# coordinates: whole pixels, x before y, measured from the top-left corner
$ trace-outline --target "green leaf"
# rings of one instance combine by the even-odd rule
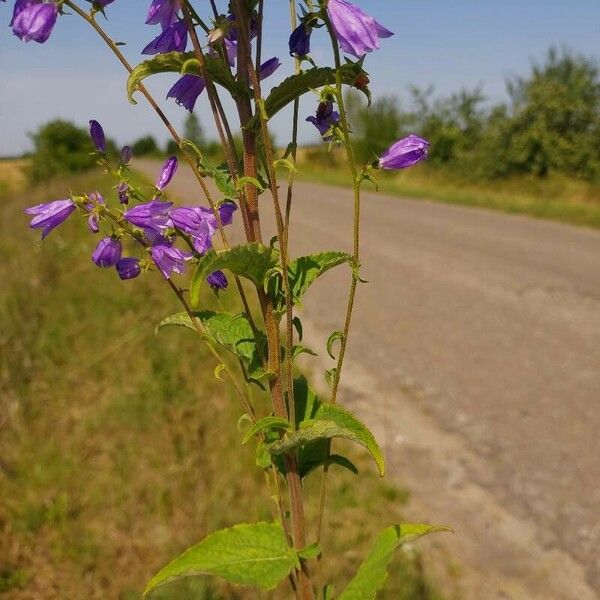
[[[341,264],[352,261],[352,256],[346,253],[337,251],[329,251],[301,257],[290,263],[288,273],[289,273],[290,289],[292,296],[293,302],[297,304],[313,282],[324,273]]]
[[[167,316],[161,322],[156,325],[155,330],[155,334],[157,334],[161,328],[168,326],[174,326],[183,327],[195,330],[195,328],[188,314],[184,312]]]
[[[431,533],[441,531],[450,531],[446,528],[420,524],[403,524],[388,527],[377,537],[373,546],[357,573],[337,600],[375,600],[377,593],[383,586],[388,574],[388,567],[394,552],[400,545]]]
[[[261,364],[260,354],[265,355],[267,343],[265,333],[258,331],[259,339],[255,339],[254,333],[247,316],[243,314],[220,313],[212,311],[194,311],[193,315],[200,320],[204,328],[206,337],[211,341],[223,347],[242,360],[247,369],[250,378],[258,380],[267,375]],[[259,354],[259,346],[261,351]]]
[[[147,77],[160,73],[172,72],[180,74],[187,74],[201,76],[200,66],[193,52],[170,52],[159,54],[150,59],[144,61],[134,68],[127,81],[127,92],[130,103],[137,104],[132,95],[138,88],[139,84]],[[248,93],[247,89],[235,79],[223,61],[218,58],[205,54],[205,67],[206,71],[213,81],[227,89],[236,98]]]
[[[254,436],[266,430],[281,429],[287,430],[291,429],[291,425],[287,419],[273,416],[268,416],[261,419],[250,427],[243,437],[242,443],[245,444]]]
[[[384,460],[382,453],[374,437],[368,428],[352,414],[339,406],[330,404],[321,404],[317,410],[313,419],[302,421],[298,430],[289,432],[280,440],[271,443],[268,447],[272,454],[277,455],[301,448],[312,442],[337,438],[347,439],[365,447],[371,454],[377,465],[380,475],[383,476],[385,471]]]
[[[319,543],[315,542],[298,551],[298,555],[301,559],[310,560],[318,557],[322,552],[322,550]]]
[[[339,340],[341,344],[345,337],[343,331],[334,331],[329,337],[327,343],[327,352],[330,357],[335,361],[335,357],[333,354],[333,344]]]
[[[170,581],[184,577],[202,575],[215,575],[235,584],[257,586],[264,589],[272,589],[288,575],[294,564],[293,553],[287,543],[285,533],[280,525],[267,523],[237,525],[231,528],[218,531],[208,536],[198,544],[190,548],[154,576],[145,589],[144,595]]]
[[[216,186],[224,195],[225,199],[235,199],[237,195],[236,190],[227,167],[222,165],[216,166],[212,165],[208,160],[204,159],[198,162],[203,175],[211,177],[214,181]]]
[[[335,69],[327,67],[309,69],[301,73],[290,76],[272,90],[264,103],[264,109],[267,119],[270,119],[287,105],[311,90],[336,83],[336,73]],[[362,67],[356,63],[349,63],[339,67],[342,83],[353,86],[358,75],[362,71]],[[259,126],[258,116],[254,116],[245,127],[252,128]]]
[[[304,354],[308,354],[314,356],[318,356],[318,354],[308,347],[301,344],[293,345],[292,354],[292,360],[295,360],[299,355]]]
[[[206,277],[212,272],[221,269],[227,269],[233,273],[251,280],[256,286],[262,286],[267,273],[278,265],[278,252],[257,242],[236,246],[227,250],[221,251],[210,250],[198,260],[196,270],[191,283],[190,294],[192,305],[196,307],[199,303],[201,289]]]

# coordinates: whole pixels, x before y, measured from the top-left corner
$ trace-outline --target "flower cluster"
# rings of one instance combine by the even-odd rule
[[[100,240],[92,254],[92,261],[100,268],[114,267],[122,280],[134,278],[153,264],[167,280],[174,274],[183,274],[187,262],[204,254],[212,248],[212,239],[218,228],[232,223],[236,205],[230,201],[225,201],[218,207],[218,216],[210,209],[200,206],[174,206],[160,197],[175,175],[178,164],[177,157],[170,157],[164,164],[155,183],[154,198],[123,211],[111,210],[100,192],[93,192],[85,196],[58,200],[40,204],[26,209],[26,213],[32,216],[30,227],[42,229],[42,239],[46,237],[53,229],[65,222],[76,209],[80,209],[87,217],[89,231],[95,234],[101,231],[101,220],[109,223],[112,232]],[[90,137],[99,154],[104,155],[106,148],[106,138],[101,126],[96,120],[90,120]],[[123,257],[123,238],[129,238],[139,247],[145,250],[147,258]],[[116,187],[120,206],[129,203],[131,186],[129,182],[122,180]],[[209,284],[215,289],[227,288],[227,278],[218,270],[207,278]],[[132,157],[131,149],[126,145],[121,152],[121,173]],[[183,250],[176,245],[178,238],[189,246],[189,250]]]

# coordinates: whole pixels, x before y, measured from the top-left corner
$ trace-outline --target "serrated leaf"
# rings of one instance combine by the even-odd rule
[[[267,523],[242,524],[213,533],[198,544],[189,549],[156,574],[148,584],[144,592],[144,596],[167,582],[184,577],[203,575],[216,575],[234,584],[257,586],[264,589],[273,589],[289,574],[294,565],[293,553],[288,546],[284,531],[280,525]]]
[[[201,76],[199,65],[193,52],[169,52],[159,54],[138,64],[131,73],[127,82],[127,93],[130,103],[136,104],[133,95],[145,78],[155,74],[171,72],[179,74],[183,73],[192,75]],[[224,87],[236,98],[247,91],[233,76],[222,60],[205,54],[205,69],[213,81]]]
[[[402,544],[434,532],[450,530],[446,528],[420,524],[403,524],[389,527],[379,534],[371,550],[359,568],[357,573],[337,600],[375,600],[377,593],[383,586],[388,574],[388,567],[395,550]]]
[[[313,419],[302,421],[298,430],[289,432],[280,440],[271,443],[268,447],[272,454],[277,455],[296,450],[314,442],[336,438],[348,439],[364,447],[369,451],[377,465],[380,475],[383,476],[385,471],[384,459],[381,451],[373,435],[367,427],[351,413],[336,405],[328,404],[321,404],[317,410]]]
[[[207,276],[212,272],[217,270],[226,269],[233,273],[251,280],[256,285],[262,287],[266,274],[278,264],[278,252],[259,243],[255,242],[247,244],[235,246],[227,250],[220,251],[210,250],[198,260],[197,267],[190,286],[190,297],[193,306],[198,306],[201,288]]]
[[[325,372],[325,379],[329,387],[332,388],[337,374],[337,367],[333,367]]]
[[[261,419],[250,427],[246,432],[243,438],[242,444],[246,444],[250,439],[259,433],[261,433],[266,430],[271,431],[275,429],[282,429],[287,430],[291,429],[291,425],[287,419],[273,416],[268,416]]]
[[[246,315],[242,313],[238,314],[222,313],[211,311],[194,311],[193,315],[201,321],[207,338],[213,342],[223,347],[242,360],[248,372],[249,378],[258,380],[266,375],[261,363],[258,343],[264,356],[267,344],[265,334],[259,330],[259,340],[255,339],[254,333]]]
[[[287,105],[311,90],[336,83],[336,73],[335,69],[328,67],[311,68],[299,74],[290,76],[272,90],[264,102],[264,109],[267,119],[270,119]],[[350,86],[354,84],[358,75],[362,71],[362,67],[355,63],[349,63],[340,67],[341,82]],[[245,127],[252,128],[258,127],[259,123],[258,116],[254,116]]]
[[[215,166],[205,159],[198,162],[203,174],[210,177],[214,180],[216,186],[223,194],[226,199],[235,199],[237,195],[235,187],[232,181],[231,176],[227,167],[221,165]]]
[[[319,543],[315,542],[298,551],[298,556],[303,559],[310,560],[318,557],[322,552],[322,550]]]
[[[161,322],[156,325],[155,330],[155,334],[157,334],[161,328],[168,326],[174,326],[183,327],[195,330],[195,328],[188,314],[184,312],[167,316]]]

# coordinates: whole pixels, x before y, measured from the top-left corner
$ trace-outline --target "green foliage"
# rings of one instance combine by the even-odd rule
[[[288,420],[280,417],[268,416],[261,419],[251,426],[245,433],[242,443],[245,444],[254,436],[260,433],[281,429],[287,430],[291,428],[291,426]]]
[[[383,586],[388,575],[388,567],[394,551],[402,544],[434,532],[449,531],[445,528],[420,524],[403,524],[388,527],[377,537],[371,550],[359,569],[357,573],[337,600],[375,600],[377,593]]]
[[[215,575],[235,584],[256,586],[265,589],[272,589],[287,576],[298,560],[294,553],[288,546],[285,534],[280,524],[258,523],[256,524],[242,524],[213,533],[198,544],[189,549],[156,574],[148,584],[144,593],[145,596],[159,586],[179,578],[197,575]]]
[[[306,385],[303,399],[300,395],[297,400],[298,405],[303,408],[304,415],[299,421],[299,430],[287,432],[282,439],[275,441],[268,445],[269,452],[274,456],[309,446],[313,449],[321,447],[310,445],[335,438],[347,439],[365,447],[370,453],[377,465],[380,475],[383,476],[385,471],[384,460],[382,453],[373,435],[367,427],[351,413],[336,405],[325,403],[321,403],[308,386],[305,380],[300,380],[294,390]]]
[[[190,141],[200,148],[204,147],[207,141],[201,124],[196,113],[190,112],[186,117],[184,124],[184,138]]]
[[[132,143],[132,149],[134,156],[139,157],[157,154],[160,152],[158,145],[154,137],[150,135],[146,136],[143,136]]]
[[[206,278],[211,272],[222,269],[226,269],[237,275],[248,279],[258,286],[262,286],[268,272],[276,268],[278,263],[278,252],[257,242],[247,244],[235,246],[227,250],[219,251],[211,250],[199,259],[196,270],[191,283],[190,294],[192,305],[197,306],[199,302],[201,288]]]
[[[93,153],[94,149],[87,130],[79,127],[70,122],[62,120],[54,120],[40,127],[31,137],[34,147],[31,159],[29,174],[33,182],[40,182],[62,174],[83,172],[88,170],[96,163]]]

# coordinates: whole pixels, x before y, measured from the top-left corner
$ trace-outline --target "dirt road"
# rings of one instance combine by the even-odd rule
[[[600,597],[600,406],[600,232],[516,216],[366,193],[363,200],[362,275],[371,283],[360,286],[342,400],[360,412],[368,412],[385,443],[391,470],[413,492],[412,517],[453,525],[458,534],[443,541],[430,542],[431,552],[450,556],[460,588],[467,599],[524,598],[589,600]],[[311,184],[298,184],[294,207],[292,249],[296,255],[324,249],[350,249],[352,205],[350,191]],[[304,308],[315,350],[326,357],[323,344],[332,330],[342,329],[348,272],[339,268],[314,286]],[[201,202],[189,172],[182,168],[172,184],[171,192],[191,202]],[[140,169],[153,176],[158,165],[143,162]],[[272,208],[269,195],[260,197],[265,213]],[[266,240],[274,233],[271,221],[263,232]],[[329,304],[326,312],[317,309],[319,301]]]

